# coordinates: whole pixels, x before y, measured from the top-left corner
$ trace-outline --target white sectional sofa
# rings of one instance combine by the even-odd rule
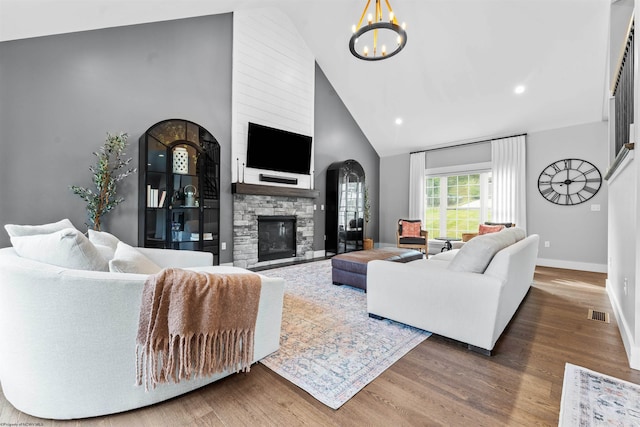
[[[225,372],[204,378],[194,378],[176,383],[161,384],[145,392],[145,387],[136,385],[136,340],[143,287],[147,274],[81,270],[52,265],[19,256],[14,248],[2,248],[0,252],[0,368],[0,381],[6,399],[19,410],[37,417],[56,419],[84,418],[119,412],[150,405],[182,394],[211,383],[231,373]],[[284,287],[284,280],[262,276],[262,284],[255,333],[254,362],[279,349]],[[149,261],[161,267],[175,267],[223,273],[247,273],[243,268],[212,265],[212,254],[201,252],[137,248]]]
[[[455,249],[432,257],[403,264],[385,261],[372,261],[368,264],[367,283],[367,307],[371,317],[387,318],[441,335],[468,344],[470,348],[485,354],[491,354],[496,342],[526,295],[532,283],[537,257],[539,235],[525,236],[523,229],[511,228],[498,232],[475,237],[459,249]]]

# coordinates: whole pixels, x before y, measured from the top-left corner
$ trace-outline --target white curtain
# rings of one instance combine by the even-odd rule
[[[492,150],[492,178],[493,184],[492,207],[492,222],[511,222],[526,231],[526,173],[525,168],[526,156],[525,135],[506,138],[491,141]]]
[[[426,152],[410,153],[410,170],[409,193],[409,215],[408,219],[419,219],[424,222],[425,218],[425,183],[426,161]]]

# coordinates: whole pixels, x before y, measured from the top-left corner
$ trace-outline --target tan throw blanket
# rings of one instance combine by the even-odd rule
[[[175,268],[167,268],[154,275],[150,275],[144,285],[136,346],[137,384],[141,385],[144,379],[146,391],[160,383],[188,379],[193,375],[206,376],[225,371],[249,371],[253,358],[254,335],[261,287],[260,276],[253,273],[231,274],[218,274],[192,271]]]

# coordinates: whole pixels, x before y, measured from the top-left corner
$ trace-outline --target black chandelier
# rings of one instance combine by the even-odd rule
[[[383,21],[382,7],[379,0],[375,0],[375,9],[374,13],[368,13],[366,25],[362,25],[364,19],[367,14],[371,1],[372,0],[368,0],[358,24],[352,27],[353,34],[349,42],[349,49],[354,56],[362,60],[373,61],[389,58],[397,54],[405,47],[407,39],[406,31],[406,26],[404,23],[400,26],[390,5],[388,0],[385,0],[388,11],[388,21]],[[394,49],[387,51],[387,46],[394,46]],[[368,50],[371,45],[372,51]]]

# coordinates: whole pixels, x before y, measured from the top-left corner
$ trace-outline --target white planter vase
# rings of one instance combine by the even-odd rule
[[[173,150],[173,173],[178,174],[188,174],[188,168],[189,164],[188,153],[185,147],[178,147]]]

